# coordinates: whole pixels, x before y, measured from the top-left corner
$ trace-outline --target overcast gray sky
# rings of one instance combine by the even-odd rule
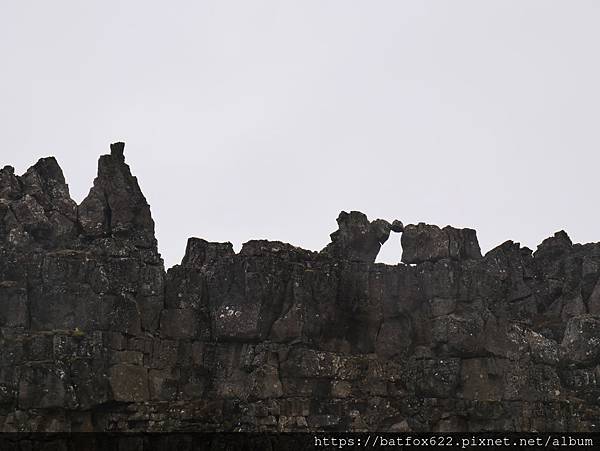
[[[41,157],[55,154],[63,169],[75,201],[84,199],[95,175],[97,159],[113,141],[126,141],[125,155],[151,206],[161,251],[168,266],[180,262],[188,236],[233,242],[236,249],[249,238],[280,240],[317,251],[326,245],[340,210],[361,210],[370,217],[475,227],[484,252],[510,238],[534,249],[542,239],[564,228],[575,242],[600,241],[598,197],[600,98],[600,1],[536,1],[396,1],[305,0],[299,1],[54,1],[0,0],[0,165],[12,164],[20,174]],[[391,235],[378,260],[393,263],[400,261],[399,235]]]

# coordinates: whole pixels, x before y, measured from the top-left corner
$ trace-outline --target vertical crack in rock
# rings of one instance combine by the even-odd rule
[[[136,177],[132,176],[129,166],[125,163],[124,154],[124,143],[116,143],[111,145],[111,154],[100,157],[98,168],[98,176],[94,181],[94,185],[79,207],[79,218],[85,234],[93,238],[101,236],[114,236],[130,240],[136,246],[144,248],[152,248],[156,246],[156,241],[154,235],[154,225],[147,202],[139,187]]]
[[[337,431],[591,431],[597,429],[600,363],[600,244],[574,244],[563,230],[542,242],[535,252],[509,240],[482,256],[475,230],[377,219],[372,222],[361,212],[340,213],[330,244],[317,253],[276,241],[251,240],[236,255],[230,243],[212,243],[200,238],[189,238],[182,262],[165,272],[157,246],[150,208],[124,157],[124,143],[116,143],[99,159],[98,174],[88,195],[78,207],[72,200],[59,165],[53,157],[41,159],[20,177],[7,165],[0,172],[0,431]],[[373,263],[391,232],[402,233],[402,264],[394,266]]]

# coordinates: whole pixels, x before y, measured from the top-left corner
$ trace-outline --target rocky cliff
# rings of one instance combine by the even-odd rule
[[[230,243],[213,243],[190,237],[182,263],[165,272],[157,247],[149,206],[124,159],[122,142],[99,160],[98,175],[87,198],[78,206],[71,198],[61,170],[54,158],[44,158],[19,177],[9,165],[0,170],[0,431],[174,431],[233,430],[470,431],[597,430],[600,408],[600,244],[573,244],[563,231],[544,241],[535,252],[509,240],[482,257],[474,230],[367,219],[361,212],[341,213],[330,244],[320,252],[312,252],[279,242],[250,240],[236,255]],[[391,233],[402,233],[403,263],[393,266],[374,263],[378,250]]]

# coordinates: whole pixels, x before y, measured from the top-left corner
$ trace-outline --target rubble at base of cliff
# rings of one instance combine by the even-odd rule
[[[341,212],[330,244],[318,253],[280,242],[261,240],[250,241],[236,254],[230,243],[214,243],[190,237],[182,263],[166,271],[158,250],[149,206],[125,160],[123,143],[115,143],[99,161],[98,175],[88,195],[79,206],[71,198],[61,169],[54,158],[43,158],[20,177],[9,165],[0,170],[0,432],[108,431],[597,431],[600,407],[600,244],[573,244],[563,230],[541,243],[535,252],[509,240],[482,256],[475,230],[378,219],[371,221],[361,212]],[[394,266],[374,263],[382,244],[401,233],[402,262]]]

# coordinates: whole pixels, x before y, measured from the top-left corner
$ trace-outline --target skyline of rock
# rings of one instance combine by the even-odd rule
[[[0,171],[0,431],[206,431],[210,430],[329,431],[597,431],[600,355],[600,243],[573,244],[564,230],[543,241],[535,252],[509,240],[482,256],[474,230],[367,218],[362,212],[341,212],[330,244],[318,253],[278,241],[250,240],[236,253],[230,243],[217,243],[191,237],[182,262],[166,271],[157,246],[150,207],[123,156],[124,143],[114,143],[109,155],[100,156],[98,176],[87,198],[78,206],[70,199],[62,171],[53,157],[41,159],[21,177],[8,165]],[[403,262],[396,265],[374,263],[378,251],[391,233],[402,233]]]

